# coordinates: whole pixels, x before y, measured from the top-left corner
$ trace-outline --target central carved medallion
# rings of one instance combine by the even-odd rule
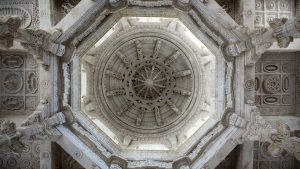
[[[135,94],[141,98],[142,99],[148,100],[152,100],[156,99],[161,96],[164,90],[166,89],[168,80],[165,72],[162,67],[161,67],[157,64],[150,61],[146,61],[144,64],[140,64],[138,68],[136,69],[134,74],[131,79],[132,83],[132,87],[135,92]]]

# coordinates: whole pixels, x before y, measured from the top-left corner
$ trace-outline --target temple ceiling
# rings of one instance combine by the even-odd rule
[[[40,166],[55,167],[49,163],[55,156],[51,148],[52,143],[57,144],[84,168],[115,168],[119,169],[152,167],[157,168],[200,169],[215,168],[237,145],[247,141],[258,141],[265,142],[267,146],[266,150],[270,156],[276,157],[287,153],[300,160],[300,140],[292,134],[293,130],[285,122],[268,120],[261,115],[271,110],[268,106],[280,98],[285,99],[281,104],[292,103],[284,93],[279,96],[274,96],[282,91],[290,93],[296,89],[289,84],[293,76],[293,70],[280,65],[282,70],[275,64],[269,64],[262,60],[258,61],[265,52],[276,42],[280,48],[287,48],[300,33],[299,17],[288,20],[286,18],[270,20],[268,28],[254,29],[241,26],[215,1],[197,0],[172,0],[150,1],[117,0],[101,1],[83,0],[63,4],[64,16],[57,16],[58,23],[47,28],[28,28],[31,18],[24,8],[18,9],[24,18],[17,17],[12,11],[1,17],[0,45],[1,53],[0,71],[6,72],[1,80],[5,82],[1,88],[1,108],[14,113],[25,111],[29,114],[33,111],[20,126],[6,120],[1,123],[1,145],[5,145],[8,151],[21,153],[23,149],[22,140],[40,141],[45,145],[41,153]],[[17,45],[25,53],[21,56],[10,54]],[[274,76],[274,71],[285,74]],[[290,106],[289,112],[293,111],[296,106]],[[23,92],[23,98],[15,93]],[[264,99],[259,102],[258,98]]]

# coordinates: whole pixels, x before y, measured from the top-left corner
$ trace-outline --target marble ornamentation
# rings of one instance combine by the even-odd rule
[[[23,98],[17,97],[10,96],[12,97],[7,97],[2,99],[2,105],[4,109],[4,110],[8,110],[12,111],[15,110],[19,110],[23,108],[24,104]]]
[[[10,72],[12,73],[8,73],[5,75],[3,81],[4,79],[3,85],[5,92],[10,93],[17,93],[22,89],[23,85],[23,79],[19,73],[18,73]]]
[[[15,123],[12,123],[14,122],[8,120],[4,120],[1,124],[0,131],[0,146],[2,151],[15,152],[19,153],[21,152],[25,149],[25,145],[21,142],[19,140],[21,136],[21,134],[17,131]]]
[[[274,157],[282,156],[280,155],[285,151],[293,155],[296,159],[300,160],[300,138],[290,136],[290,128],[285,124],[279,121],[276,122],[275,126],[256,113],[255,112],[251,115],[255,119],[254,121],[249,123],[247,127],[246,138],[247,138],[254,141],[266,142],[270,143],[270,144],[267,149],[269,154]]]
[[[20,129],[18,129],[22,135],[23,137],[28,139],[34,137],[32,138],[39,139],[50,139],[50,137],[55,136],[57,135],[53,129],[56,126],[62,124],[66,122],[66,119],[65,115],[61,112],[55,113],[50,112],[50,107],[49,103],[45,100],[41,100],[41,102],[38,106],[36,110],[22,123]]]
[[[15,17],[5,16],[1,16],[0,19],[0,50],[1,48],[4,49],[9,48],[14,45],[13,44],[14,36],[15,38],[18,29],[21,25],[21,18],[19,17],[13,16]]]
[[[26,84],[27,92],[28,90],[31,94],[35,94],[37,92],[38,88],[38,77],[36,72],[31,72],[27,74],[27,86]]]
[[[10,16],[14,15],[15,16],[19,16],[21,19],[21,28],[26,28],[30,26],[32,21],[32,17],[29,11],[28,11],[24,8],[16,6],[5,5],[1,5],[0,8],[0,15],[5,16]]]
[[[263,58],[259,60],[256,64],[255,77],[255,97],[256,99],[255,103],[258,107],[262,115],[283,115],[294,114],[296,110],[296,106],[294,104],[296,100],[295,99],[296,88],[295,83],[296,76],[297,58],[293,53],[278,54],[269,52],[263,55]]]
[[[299,35],[300,31],[298,24],[300,19],[300,17],[296,17],[287,21],[287,19],[276,19],[269,21],[270,28],[262,28],[258,30],[251,32],[244,30],[244,41],[240,41],[235,43],[227,44],[223,44],[221,47],[223,52],[223,56],[228,60],[232,60],[234,57],[239,56],[244,52],[248,51],[253,52],[254,56],[250,59],[252,63],[256,62],[266,50],[270,48],[274,42],[278,42],[279,47],[285,48],[289,45],[292,40],[293,42],[293,37]]]
[[[28,29],[30,28],[24,29],[20,28],[21,22],[21,18],[12,16],[1,16],[0,21],[0,25],[2,28],[0,34],[0,45],[4,48],[11,48],[13,40],[20,41],[22,46],[29,51],[40,60],[42,61],[44,65],[49,66],[49,60],[48,55],[43,55],[43,52],[48,52],[53,55],[59,57],[63,56],[65,53],[65,46],[61,44],[57,44],[56,41],[62,33],[60,30],[54,29],[49,30],[35,29]]]
[[[22,57],[21,56],[10,54],[12,55],[7,55],[3,56],[2,61],[1,59],[2,64],[4,67],[5,68],[12,68],[10,69],[18,68],[22,68],[20,67],[24,66],[24,61]]]
[[[146,37],[133,40],[126,43],[114,53],[106,67],[105,71],[105,76],[102,80],[102,86],[105,86],[103,93],[105,93],[107,101],[112,104],[111,110],[116,109],[114,112],[120,120],[129,125],[133,125],[142,129],[153,128],[159,128],[166,125],[172,121],[171,119],[163,118],[166,116],[170,116],[170,113],[175,114],[171,118],[177,117],[175,115],[180,115],[184,109],[177,100],[187,100],[192,94],[193,71],[189,62],[179,48],[174,46],[168,41],[154,37]],[[145,45],[149,45],[149,43],[153,44],[153,48],[151,52],[145,52],[146,48]],[[166,54],[162,54],[162,48],[167,48],[172,50],[168,52],[168,56],[163,56]],[[127,120],[129,116],[135,116],[135,123],[133,124],[128,120]],[[136,54],[128,54],[132,47],[136,49]],[[177,63],[183,63],[187,66],[181,68],[177,67]],[[156,121],[155,126],[144,120],[147,117],[150,122],[151,121]],[[124,101],[125,106],[115,101],[120,99]],[[110,86],[111,82],[115,82],[119,86]],[[162,111],[162,107],[169,107],[169,110]],[[187,85],[188,80],[190,85]],[[148,118],[154,118],[151,120]]]

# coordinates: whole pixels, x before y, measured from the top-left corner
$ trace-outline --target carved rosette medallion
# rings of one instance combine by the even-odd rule
[[[96,85],[103,95],[105,102],[100,104],[105,104],[112,117],[119,123],[126,128],[131,129],[136,129],[142,133],[156,133],[159,131],[163,131],[175,123],[179,123],[178,119],[187,116],[186,112],[191,102],[195,85],[193,67],[183,50],[173,43],[163,38],[154,36],[149,36],[145,37],[133,37],[119,45],[115,50],[111,52],[106,62],[101,61],[98,65],[104,68],[97,70],[102,73],[100,78],[97,72],[95,74],[99,79]]]
[[[22,77],[17,73],[11,72],[7,74],[4,77],[3,85],[5,92],[10,93],[16,93],[20,91],[22,89],[23,85],[23,81]]]
[[[272,94],[274,94],[280,92],[281,85],[280,82],[280,77],[278,76],[271,76],[267,78],[266,79],[264,82],[264,87],[266,91]]]

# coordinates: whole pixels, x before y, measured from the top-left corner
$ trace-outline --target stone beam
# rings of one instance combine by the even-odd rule
[[[85,168],[88,169],[96,169],[97,167],[103,169],[109,169],[109,167],[105,161],[99,156],[95,153],[93,151],[90,147],[85,144],[71,131],[67,128],[63,126],[60,126],[56,128],[62,133],[62,137],[56,141],[66,152],[70,155],[80,164]]]
[[[213,165],[219,162],[219,163],[227,156],[220,153],[220,155],[218,157],[217,154],[222,151],[222,148],[224,148],[228,147],[229,142],[228,142],[232,136],[233,137],[238,131],[238,128],[234,126],[229,126],[229,127],[225,129],[223,133],[214,140],[214,142],[210,143],[207,147],[207,149],[214,150],[221,150],[219,151],[203,151],[203,152],[191,165],[191,169],[198,169],[204,167],[210,167],[209,165]],[[233,149],[236,145],[236,144],[233,146],[229,146]],[[227,154],[231,152],[230,148],[227,150],[230,150]],[[218,160],[216,162],[216,156]],[[234,143],[232,142],[232,140],[230,144]],[[217,166],[213,166],[211,167],[216,167]]]

